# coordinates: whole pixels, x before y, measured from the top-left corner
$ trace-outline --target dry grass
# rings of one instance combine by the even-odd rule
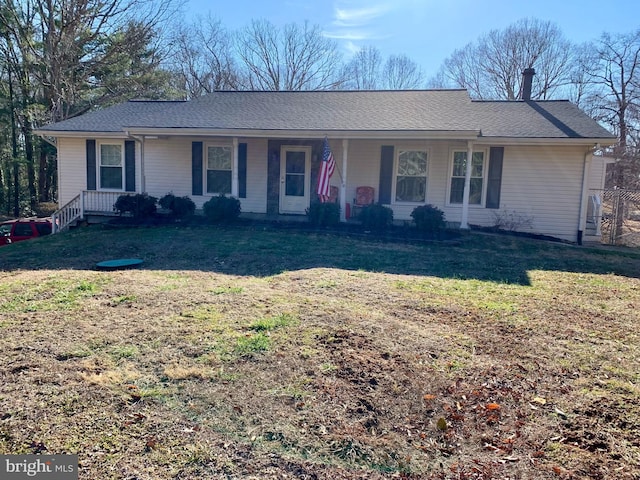
[[[640,306],[640,254],[635,250],[594,250],[508,237],[463,236],[457,244],[406,245],[249,228],[104,230],[91,228],[0,249],[0,381],[0,453],[78,453],[81,465],[80,479],[258,478],[635,479],[640,477],[640,345],[637,310]],[[99,273],[92,268],[98,260],[133,256],[146,260],[141,270]]]

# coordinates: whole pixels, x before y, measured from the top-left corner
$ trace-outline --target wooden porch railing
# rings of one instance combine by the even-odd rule
[[[71,200],[52,215],[53,233],[57,233],[64,230],[77,221],[84,219],[86,214],[101,215],[110,216],[115,214],[114,206],[119,196],[131,194],[133,195],[136,193],[118,192],[107,192],[90,190],[90,191],[85,190]]]
[[[68,228],[70,224],[79,219],[83,218],[84,214],[82,206],[82,194],[79,194],[62,207],[52,214],[52,233],[58,233]]]

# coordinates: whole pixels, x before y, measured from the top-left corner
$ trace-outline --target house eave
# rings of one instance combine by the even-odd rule
[[[151,128],[129,127],[124,130],[129,135],[145,136],[143,135],[154,136],[225,137],[261,138],[297,138],[320,139],[326,136],[331,138],[366,139],[454,139],[472,140],[477,138],[481,134],[480,130],[457,130],[453,131],[445,130],[346,130],[284,129],[280,130],[246,129],[205,129],[193,128],[185,129],[163,128]]]
[[[600,138],[596,137],[591,138],[585,137],[576,138],[560,137],[479,137],[474,143],[486,145],[515,145],[519,146],[534,145],[576,145],[599,146],[610,146],[616,143],[617,139],[609,137],[604,137]]]
[[[125,139],[133,136],[184,137],[231,137],[254,138],[297,138],[320,139],[326,136],[330,138],[363,139],[408,140],[470,140],[479,145],[588,145],[604,147],[614,145],[618,140],[613,137],[582,137],[578,138],[556,137],[521,137],[483,136],[481,130],[298,130],[220,129],[128,127],[121,131],[102,132],[92,131],[66,131],[39,129],[35,132],[42,137],[85,138],[112,138]]]
[[[68,131],[54,130],[38,129],[33,132],[42,137],[67,138],[107,138],[111,139],[115,138],[124,139],[129,138],[125,131],[102,132],[88,131]]]

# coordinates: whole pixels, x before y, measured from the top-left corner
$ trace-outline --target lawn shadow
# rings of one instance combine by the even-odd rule
[[[0,270],[7,272],[25,269],[82,270],[95,270],[97,263],[118,258],[138,258],[144,261],[140,268],[151,270],[186,270],[209,271],[232,275],[266,277],[284,272],[317,268],[335,268],[360,271],[477,280],[530,286],[529,272],[533,270],[548,270],[619,275],[640,279],[640,251],[631,249],[588,248],[548,241],[476,232],[460,232],[437,239],[404,238],[344,231],[313,230],[262,223],[249,223],[238,226],[164,226],[113,228],[95,225],[60,234],[0,248]]]

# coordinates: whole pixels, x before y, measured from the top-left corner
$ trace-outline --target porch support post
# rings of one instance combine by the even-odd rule
[[[237,198],[239,197],[239,178],[238,174],[239,160],[239,142],[238,137],[233,137],[233,156],[232,177],[231,196]]]
[[[347,168],[348,147],[349,141],[348,139],[342,139],[342,171],[341,178],[340,201],[340,221],[345,223],[346,219],[346,190]]]
[[[140,141],[140,188],[141,193],[146,193],[145,165],[145,138],[143,134]]]
[[[140,192],[145,193],[147,192],[147,185],[145,181],[144,174],[144,134],[140,138]]]
[[[467,150],[466,167],[464,187],[463,196],[462,211],[460,227],[462,229],[469,229],[468,218],[469,205],[470,187],[470,182],[472,170],[473,152],[473,141],[467,141]]]

